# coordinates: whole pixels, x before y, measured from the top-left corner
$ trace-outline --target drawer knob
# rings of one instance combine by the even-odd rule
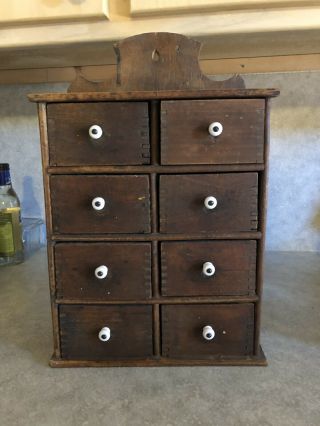
[[[104,198],[100,197],[95,197],[92,201],[92,205],[93,209],[98,211],[103,209],[105,206],[105,202]]]
[[[208,326],[203,327],[202,335],[205,340],[213,340],[213,339],[215,336],[215,332],[211,326],[207,325]]]
[[[219,122],[213,122],[209,125],[208,130],[209,134],[212,136],[216,137],[220,135],[223,131],[223,127],[221,123]]]
[[[109,327],[103,327],[100,331],[98,337],[99,335],[99,339],[103,342],[105,342],[109,340],[111,336],[111,332]]]
[[[92,125],[89,129],[89,135],[91,138],[96,140],[102,137],[103,132],[102,128],[98,125]]]
[[[95,269],[95,274],[96,278],[101,279],[103,279],[107,277],[108,273],[108,267],[104,265],[101,265]]]
[[[209,196],[205,198],[204,203],[205,207],[210,210],[215,209],[215,208],[217,205],[217,199],[213,196]]]
[[[208,277],[210,277],[214,275],[215,273],[215,266],[210,262],[204,262],[202,270],[204,275]]]

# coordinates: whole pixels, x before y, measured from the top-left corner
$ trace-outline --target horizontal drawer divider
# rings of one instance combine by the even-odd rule
[[[265,167],[263,163],[255,163],[251,164],[237,164],[205,165],[182,165],[176,166],[172,165],[154,165],[132,166],[67,166],[47,167],[47,173],[52,174],[113,174],[160,173],[162,174],[171,173],[175,174],[180,173],[196,173],[235,172],[258,171],[263,171]]]
[[[245,239],[253,240],[257,240],[261,238],[261,232],[238,232],[240,233],[216,234],[209,233],[197,234],[132,234],[120,234],[92,235],[94,234],[86,235],[54,234],[50,237],[48,233],[48,241],[66,241],[70,242],[89,241],[95,242],[96,241],[111,241],[115,242],[120,241],[171,241],[208,240],[247,240]]]
[[[114,300],[110,301],[102,300],[92,300],[70,299],[56,299],[55,304],[96,305],[126,305],[147,304],[151,305],[156,304],[219,304],[246,303],[254,303],[259,301],[259,297],[256,295],[252,296],[240,296],[234,297],[230,296],[200,297],[171,297],[153,298],[141,300],[142,299],[134,300]]]

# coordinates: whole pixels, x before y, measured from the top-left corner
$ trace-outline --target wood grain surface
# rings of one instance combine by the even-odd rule
[[[87,306],[75,305],[60,305],[60,325],[61,347],[62,356],[64,359],[93,360],[100,360],[128,358],[143,358],[153,355],[152,332],[152,307],[147,305],[125,306],[127,305],[115,306],[99,306],[91,305]],[[98,336],[99,332],[103,327],[109,327],[111,334],[110,340],[103,342],[99,340]]]
[[[161,103],[161,164],[220,164],[263,163],[264,129],[264,107],[265,103],[263,99],[240,100],[236,99],[228,100],[193,100],[165,101]],[[214,137],[209,134],[208,127],[212,122],[219,122],[224,127],[221,135]]]
[[[232,296],[251,295],[255,293],[256,257],[256,241],[184,241],[182,242],[165,242],[161,244],[161,294],[164,296],[208,296],[212,295],[221,296]],[[213,276],[208,277],[203,274],[202,270],[204,262],[211,262],[215,268],[215,272]]]
[[[228,173],[224,174],[201,174],[179,175],[160,175],[160,231],[166,233],[188,233],[189,231],[202,233],[213,232],[241,232],[257,230],[258,224],[257,220],[258,190],[258,173]],[[204,199],[209,196],[214,196],[217,200],[217,207],[211,211],[204,207]]]
[[[60,102],[99,102],[113,100],[113,101],[136,100],[153,100],[157,99],[161,100],[184,99],[229,99],[238,98],[242,99],[251,98],[263,98],[276,97],[280,93],[278,89],[206,89],[196,90],[192,89],[188,90],[175,89],[169,90],[160,90],[123,91],[115,92],[109,87],[106,91],[98,92],[92,92],[89,90],[85,93],[78,92],[62,93],[36,93],[28,95],[29,100],[33,102],[45,102],[49,103]]]
[[[111,366],[222,365],[267,365],[259,343],[261,310],[269,126],[269,98],[279,95],[277,89],[245,89],[239,76],[220,82],[209,80],[201,71],[198,63],[199,43],[176,34],[150,33],[123,40],[116,45],[117,71],[100,82],[87,80],[79,67],[68,93],[44,93],[29,96],[30,100],[40,102],[39,111],[46,206],[51,302],[54,333],[54,355],[49,365],[56,367]],[[221,122],[224,132],[216,138],[208,135],[208,125],[215,121]],[[95,123],[104,131],[100,141],[88,139],[88,129]],[[103,264],[109,267],[107,278],[100,281],[94,277],[95,268]],[[215,265],[214,277],[203,277],[202,266],[207,260]],[[217,334],[211,342],[202,337],[204,325],[211,325]],[[102,343],[97,336],[102,327],[110,327],[112,338]],[[96,212],[91,204],[94,197],[104,197],[106,207]],[[212,210],[205,208],[204,201],[209,195],[217,198],[217,206]]]
[[[81,72],[81,68],[77,68],[77,78],[71,83],[68,92],[106,91],[111,88],[116,91],[131,90],[137,91],[150,90],[191,89],[220,88],[245,88],[244,79],[237,74],[223,81],[213,81],[203,74],[199,65],[200,42],[186,37],[180,34],[164,32],[151,32],[132,36],[118,42],[114,46],[117,64],[116,72],[113,76],[108,75],[104,81],[96,82],[88,80]]]
[[[55,245],[55,262],[57,297],[63,299],[99,300],[103,301],[118,300],[146,299],[151,297],[151,243],[60,243]],[[95,269],[103,264],[109,269],[106,278],[100,279],[95,276]]]
[[[150,232],[150,208],[149,178],[145,175],[108,176],[72,175],[63,176],[59,175],[50,177],[52,212],[53,231],[57,233],[81,233],[86,234],[109,233],[145,233]],[[96,212],[91,204],[94,197],[101,197],[105,199],[105,209]]]
[[[49,148],[49,161],[51,166],[109,165],[137,165],[150,163],[148,107],[147,102],[120,102],[116,103],[108,102],[97,103],[93,102],[80,103],[72,103],[64,104],[58,103],[47,105]],[[101,138],[94,140],[89,135],[89,129],[93,124],[101,127],[103,132]]]
[[[211,359],[226,356],[243,356],[252,355],[253,351],[254,315],[254,308],[253,304],[239,304],[235,305],[163,305],[161,309],[162,319],[162,355],[169,358],[194,358]],[[215,335],[214,339],[209,341],[204,339],[202,333],[203,327],[209,325],[214,329]]]

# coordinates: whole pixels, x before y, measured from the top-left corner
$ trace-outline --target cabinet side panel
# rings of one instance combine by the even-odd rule
[[[259,219],[259,229],[262,234],[261,238],[257,243],[257,274],[256,272],[257,279],[256,286],[259,299],[255,306],[255,333],[254,354],[258,355],[260,351],[260,334],[261,312],[261,302],[263,285],[264,265],[265,238],[266,230],[266,215],[267,201],[268,179],[269,157],[270,135],[269,127],[270,125],[270,99],[265,99],[265,119],[264,136],[265,140],[264,147],[264,152],[265,166],[264,171],[259,172],[259,189],[258,196],[259,200],[258,205],[259,211],[258,215]]]
[[[59,321],[58,312],[58,306],[55,302],[55,295],[56,291],[55,286],[54,259],[53,247],[54,243],[49,243],[52,233],[51,208],[49,177],[47,173],[47,169],[49,164],[48,155],[48,144],[47,121],[46,103],[39,103],[38,108],[39,126],[41,146],[43,181],[44,190],[45,206],[46,218],[47,246],[48,264],[49,284],[50,288],[51,308],[53,331],[54,357],[60,357]]]

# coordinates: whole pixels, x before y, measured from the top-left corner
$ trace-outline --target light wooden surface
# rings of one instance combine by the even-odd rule
[[[277,7],[304,7],[308,5],[318,5],[320,1],[314,0],[235,0],[131,0],[131,14],[136,16],[143,15],[175,13],[200,13],[215,10],[232,10],[255,9],[260,8],[267,9]]]
[[[303,38],[305,32],[309,30],[316,30],[320,28],[320,6],[281,8],[274,8],[269,10],[237,11],[222,11],[218,13],[189,14],[183,15],[130,19],[130,16],[121,16],[114,21],[110,2],[110,21],[86,23],[77,22],[70,24],[64,23],[48,25],[45,29],[39,26],[24,26],[13,28],[5,28],[1,29],[0,49],[27,48],[39,46],[59,46],[73,43],[98,42],[114,42],[136,34],[148,32],[174,32],[193,37],[209,38],[220,35],[259,34],[272,34],[277,31],[286,32],[302,31],[299,38]]]
[[[116,60],[113,48],[114,43],[132,35],[148,32],[175,32],[196,38],[204,44],[200,52],[201,66],[206,74],[307,71],[320,70],[320,0],[172,0],[88,0],[59,2],[55,0],[40,1],[14,0],[1,3],[0,30],[0,84],[23,83],[34,83],[71,81],[75,76],[74,66],[82,66],[84,74],[91,78],[100,78],[113,75]]]
[[[108,0],[97,0],[67,1],[51,0],[47,1],[35,0],[12,0],[1,2],[0,25],[21,25],[34,23],[38,24],[51,21],[58,22],[80,20],[85,21],[91,19],[106,19],[108,15]]]
[[[21,21],[15,25],[0,27],[0,69],[20,69],[57,68],[81,65],[82,66],[115,64],[113,43],[133,35],[148,32],[174,32],[193,37],[204,43],[204,47],[201,52],[201,58],[205,60],[293,55],[308,55],[320,53],[320,1],[283,1],[273,4],[274,7],[236,10],[223,9],[216,11],[168,14],[153,16],[131,17],[130,12],[130,0],[108,0],[108,19],[96,19],[85,22],[63,22],[63,20],[45,25],[40,21],[39,25]],[[237,7],[241,9],[249,0],[239,0]],[[104,11],[99,9],[101,17]],[[289,4],[285,8],[284,3]],[[95,2],[90,0],[90,4]]]

